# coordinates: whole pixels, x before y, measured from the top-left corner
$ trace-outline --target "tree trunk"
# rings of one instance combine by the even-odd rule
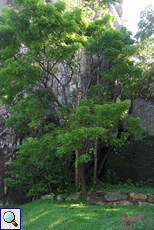
[[[87,195],[87,189],[85,175],[84,164],[83,163],[79,163],[79,172],[81,187],[81,191],[82,195]]]
[[[94,172],[93,176],[94,182],[95,184],[97,177],[97,155],[98,143],[98,139],[95,140],[94,153]]]
[[[75,186],[78,187],[79,187],[79,170],[78,163],[75,164]],[[78,161],[78,154],[79,156],[78,148],[75,152],[76,158],[76,163]]]

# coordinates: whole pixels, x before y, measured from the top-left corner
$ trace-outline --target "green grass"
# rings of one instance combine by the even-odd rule
[[[103,192],[104,191],[112,192],[120,190],[121,191],[125,193],[133,192],[138,193],[153,194],[154,194],[154,188],[146,187],[137,187],[133,185],[124,184],[120,184],[118,185],[107,185],[107,186],[103,188]]]
[[[154,194],[154,185],[151,187],[147,185],[146,186],[140,185],[136,185],[132,184],[131,180],[129,180],[125,183],[118,182],[120,183],[113,185],[111,183],[107,183],[105,184],[101,182],[98,182],[98,184],[90,186],[89,187],[89,192],[97,191],[102,190],[103,187],[103,191],[112,192],[120,190],[121,191],[125,193],[133,192],[138,193]]]
[[[117,206],[108,206],[110,205],[102,206],[97,206],[80,203],[60,203],[50,200],[46,201],[42,200],[37,200],[30,203],[25,204],[16,206],[21,208],[21,224],[22,230],[45,230],[49,229],[56,230],[119,230],[126,229],[119,221],[125,211],[130,216],[136,215],[140,212],[146,215],[147,221],[143,222],[143,221],[135,225],[134,229],[146,230],[149,229],[154,230],[154,207],[150,207],[148,206],[144,207],[140,206],[129,206],[125,207]]]

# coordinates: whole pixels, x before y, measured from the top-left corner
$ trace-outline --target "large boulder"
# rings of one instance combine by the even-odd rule
[[[142,193],[132,193],[134,192],[130,193],[129,195],[133,200],[133,201],[137,200],[138,201],[145,201],[147,199],[147,195],[146,195]]]
[[[110,194],[106,195],[105,196],[106,201],[115,201],[124,200],[128,198],[128,195],[120,191],[117,191]]]

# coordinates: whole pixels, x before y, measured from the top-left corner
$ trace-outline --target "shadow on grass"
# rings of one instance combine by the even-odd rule
[[[85,204],[79,203],[81,204],[63,203],[56,203],[49,201],[38,200],[31,203],[21,206],[22,214],[22,230],[45,230],[49,229],[54,230],[111,230],[127,229],[119,221],[125,211],[129,216],[137,215],[139,211],[147,215],[147,221],[143,222],[142,221],[136,224],[133,229],[138,229],[145,230],[151,228],[151,230],[154,229],[154,225],[153,214],[154,208],[147,206],[148,207],[130,206],[125,207],[117,206],[108,206],[110,205],[102,206],[93,206]]]

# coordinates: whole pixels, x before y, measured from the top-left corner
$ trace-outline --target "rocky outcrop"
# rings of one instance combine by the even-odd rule
[[[16,135],[11,131],[11,129],[6,126],[5,121],[7,117],[8,119],[9,114],[8,112],[8,108],[0,103],[0,203],[5,203],[9,202],[9,193],[7,188],[5,184],[4,183],[5,175],[6,177],[5,172],[7,168],[7,163],[11,161],[12,161],[15,156],[16,139]]]
[[[116,5],[110,4],[109,11],[109,12],[115,16],[115,20],[114,25],[116,28],[117,29],[119,30],[122,24],[123,8],[123,0],[118,0],[120,1],[117,1]]]
[[[11,0],[1,0],[0,3],[0,11],[1,13],[1,9],[3,6],[12,4],[13,1]]]
[[[131,113],[134,118],[140,117],[140,124],[144,127],[147,134],[151,136],[154,136],[154,100],[137,99],[132,102],[132,108]]]

